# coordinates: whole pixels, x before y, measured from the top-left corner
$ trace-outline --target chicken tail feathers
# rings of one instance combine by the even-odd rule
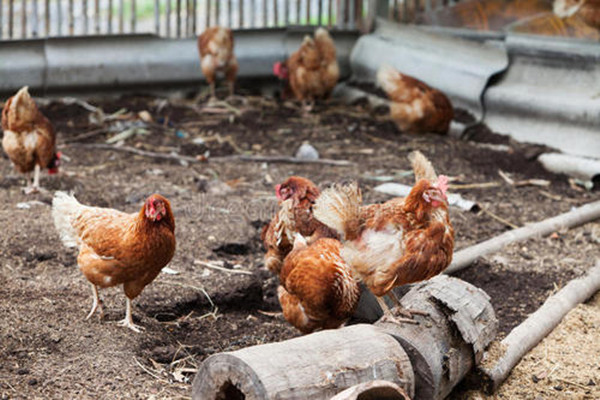
[[[415,182],[419,182],[421,179],[425,179],[434,184],[438,182],[438,177],[433,166],[429,160],[419,151],[415,151],[410,153],[408,157],[411,163],[414,172],[415,178]]]
[[[74,217],[79,214],[81,205],[75,198],[75,197],[64,192],[57,191],[53,199],[52,206],[52,215],[55,227],[59,235],[61,240],[66,247],[77,247],[79,243],[79,239],[76,231],[71,222]]]
[[[362,194],[356,182],[344,185],[336,185],[323,191],[317,199],[313,208],[313,216],[318,220],[337,232],[345,240],[353,240],[358,235],[360,226],[360,208],[362,201]]]

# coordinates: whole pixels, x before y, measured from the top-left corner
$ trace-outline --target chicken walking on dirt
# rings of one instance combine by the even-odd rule
[[[328,98],[336,85],[339,78],[339,66],[337,61],[335,43],[325,28],[319,28],[315,31],[314,39],[307,35],[304,39],[299,49],[291,55],[285,63],[276,63],[273,69],[276,76],[283,80],[289,79],[290,87],[296,99],[302,102],[303,108],[310,110],[315,100]]]
[[[198,49],[201,60],[201,67],[203,74],[210,86],[211,99],[216,98],[215,87],[216,76],[217,72],[223,72],[229,86],[229,95],[233,97],[236,77],[238,70],[238,63],[234,53],[234,40],[233,33],[230,28],[212,27],[205,30],[198,38]]]
[[[3,136],[2,145],[4,150],[18,171],[27,174],[28,186],[24,189],[27,194],[39,191],[40,170],[47,167],[49,174],[56,174],[58,170],[60,155],[55,149],[56,136],[52,124],[38,109],[28,91],[28,87],[23,87],[13,97],[9,98],[2,111],[2,122]],[[31,171],[35,171],[32,184],[29,179]]]
[[[86,319],[90,318],[99,309],[101,319],[103,315],[102,304],[98,296],[98,287],[105,288],[122,284],[126,297],[126,315],[120,324],[139,333],[140,328],[133,323],[131,301],[139,295],[145,286],[152,282],[173,257],[176,245],[174,230],[175,223],[169,200],[158,194],[154,194],[147,198],[139,213],[128,214],[112,209],[86,206],[79,203],[74,197],[62,192],[56,192],[52,206],[52,212],[54,223],[62,241],[66,247],[76,247],[79,251],[77,262],[80,269],[91,284],[93,296],[93,306]]]
[[[390,292],[394,287],[426,280],[442,272],[451,263],[454,243],[454,230],[450,221],[446,196],[447,178],[442,175],[438,177],[431,163],[419,152],[414,152],[409,156],[415,173],[416,183],[406,198],[395,198],[384,203],[361,207],[362,199],[361,193],[356,184],[338,185],[323,191],[317,200],[313,209],[314,217],[337,231],[342,239],[341,257],[352,268],[355,275],[377,296],[386,318],[395,319],[381,297]],[[399,312],[412,318],[410,311],[399,308]]]

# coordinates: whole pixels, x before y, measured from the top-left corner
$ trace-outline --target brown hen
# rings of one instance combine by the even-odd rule
[[[394,287],[429,279],[443,271],[452,261],[454,238],[454,230],[449,218],[447,201],[445,193],[447,189],[447,179],[444,175],[438,178],[430,162],[419,152],[415,152],[410,156],[417,182],[405,199],[395,198],[385,203],[361,207],[362,197],[356,184],[333,187],[324,191],[317,200],[313,210],[314,217],[338,232],[342,239],[343,247],[341,254],[346,263],[350,265],[357,277],[377,296],[385,312],[389,317],[389,311],[380,297],[386,294]]]
[[[310,333],[318,329],[333,329],[342,325],[353,315],[360,297],[360,289],[357,282],[353,277],[351,268],[346,264],[340,255],[341,244],[337,239],[321,238],[309,245],[301,235],[297,234],[294,243],[293,250],[285,259],[280,275],[281,285],[278,290],[279,299],[285,319],[303,333]]]
[[[198,38],[198,48],[201,59],[201,69],[206,79],[210,86],[211,97],[215,99],[215,82],[217,72],[223,72],[229,86],[229,90],[231,97],[234,93],[234,87],[238,69],[238,63],[234,53],[234,38],[231,29],[219,27],[212,27],[205,30]]]
[[[401,131],[412,133],[433,133],[446,134],[454,115],[452,104],[446,96],[440,91],[430,87],[425,83],[407,75],[402,74],[389,65],[382,65],[377,74],[377,82],[387,94],[390,100],[390,116]]]
[[[56,137],[52,124],[38,109],[34,101],[29,94],[28,87],[23,87],[13,97],[9,98],[2,111],[2,123],[3,135],[2,146],[17,170],[28,175],[34,170],[33,182],[25,187],[26,194],[39,190],[40,169],[48,168],[50,174],[58,173],[60,154],[56,152],[55,147]]]
[[[147,198],[139,213],[128,214],[112,209],[85,206],[79,203],[74,197],[62,192],[57,192],[53,200],[52,211],[55,226],[65,246],[79,248],[77,260],[80,269],[91,284],[93,295],[93,307],[85,319],[89,319],[100,307],[100,316],[103,316],[102,305],[99,301],[97,287],[105,288],[122,284],[126,297],[126,315],[121,324],[139,333],[139,327],[133,323],[131,301],[139,295],[145,286],[152,282],[174,255],[176,243],[174,233],[175,223],[169,200],[158,194],[154,194]]]

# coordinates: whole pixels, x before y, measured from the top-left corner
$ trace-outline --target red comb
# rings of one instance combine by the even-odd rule
[[[448,189],[448,177],[444,175],[439,175],[437,185],[438,188],[445,196]]]

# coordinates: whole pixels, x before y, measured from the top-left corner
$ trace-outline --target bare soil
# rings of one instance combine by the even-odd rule
[[[306,176],[323,186],[339,180],[357,179],[364,189],[366,202],[386,201],[387,196],[373,191],[382,176],[395,176],[395,181],[411,184],[407,154],[418,148],[432,160],[437,170],[454,178],[453,185],[497,182],[498,186],[454,189],[483,208],[517,226],[547,218],[600,198],[600,193],[573,188],[566,177],[548,173],[533,159],[540,147],[516,143],[479,125],[467,141],[436,135],[413,136],[399,133],[393,123],[360,105],[350,107],[332,103],[318,106],[310,115],[305,115],[294,105],[251,96],[231,102],[236,110],[189,101],[140,96],[118,98],[90,100],[108,115],[124,108],[122,115],[97,123],[98,117],[76,104],[53,101],[40,108],[56,126],[64,162],[59,176],[42,175],[43,193],[26,196],[21,191],[25,179],[15,173],[6,157],[0,161],[0,225],[0,315],[0,399],[69,398],[189,398],[191,379],[200,362],[211,354],[291,338],[300,335],[282,318],[276,296],[277,280],[263,266],[260,230],[277,208],[272,186],[293,174]],[[163,273],[134,301],[134,320],[147,329],[138,335],[115,324],[124,314],[124,294],[117,288],[101,291],[107,315],[104,321],[84,319],[91,305],[90,287],[76,266],[76,253],[62,246],[51,222],[50,205],[54,190],[74,191],[80,202],[135,212],[150,193],[159,192],[171,200],[176,218],[177,251],[169,267],[178,273]],[[499,254],[486,258],[456,275],[488,291],[500,321],[501,337],[543,303],[547,296],[592,265],[598,254],[598,230],[592,224],[574,230],[514,245]],[[457,236],[457,250],[511,229],[488,213],[450,210]],[[290,155],[307,140],[326,158],[352,160],[350,167],[213,160],[209,157],[239,154]],[[125,145],[148,151],[208,157],[208,162],[188,164],[74,145],[100,143],[129,128],[139,128],[138,133],[125,139]],[[595,367],[593,381],[598,384],[598,340],[587,341],[595,350],[574,355],[568,371],[573,374]],[[581,332],[591,325],[598,336],[598,313],[567,319],[566,332]],[[513,187],[499,178],[498,169],[516,179],[547,179],[550,185]],[[561,363],[563,346],[578,346],[570,341],[547,339],[555,357],[544,364]],[[526,379],[517,381],[531,393],[567,395]],[[509,145],[509,152],[496,151],[481,145],[482,141]],[[231,271],[225,272],[203,267],[200,262],[209,260]],[[452,396],[477,398],[479,394],[458,391]],[[145,114],[147,110],[153,122],[144,122]],[[584,307],[598,308],[598,301]]]

